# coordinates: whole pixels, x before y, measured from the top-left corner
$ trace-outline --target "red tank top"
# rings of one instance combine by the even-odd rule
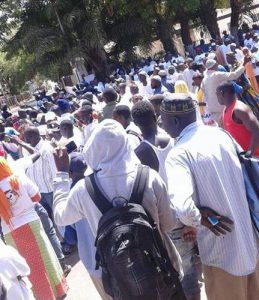
[[[237,100],[235,100],[231,106],[225,110],[223,118],[223,123],[224,129],[228,131],[236,141],[240,144],[242,148],[246,151],[249,149],[251,137],[251,133],[248,130],[243,124],[239,124],[234,121],[233,118],[233,113]],[[257,148],[255,154],[257,156],[259,156],[259,148]]]

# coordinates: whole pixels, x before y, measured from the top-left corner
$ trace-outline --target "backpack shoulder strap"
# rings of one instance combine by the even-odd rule
[[[142,164],[143,165],[148,166],[158,172],[159,172],[159,161],[157,156],[154,150],[149,144],[145,142],[141,142],[139,146],[135,149],[135,153],[136,155],[139,159]]]
[[[134,184],[133,190],[129,202],[132,203],[138,204],[142,204],[145,188],[148,180],[149,174],[149,167],[141,165],[138,166],[137,175]]]
[[[88,192],[91,198],[97,207],[101,212],[103,214],[105,213],[113,207],[112,205],[103,194],[100,190],[95,180],[94,173],[85,178],[85,185]]]
[[[132,130],[127,130],[126,133],[129,134],[130,134],[138,138],[140,142],[143,140],[141,136],[136,132]]]

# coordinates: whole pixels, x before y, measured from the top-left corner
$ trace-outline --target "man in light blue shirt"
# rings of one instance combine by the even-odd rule
[[[259,293],[258,234],[255,230],[251,220],[241,166],[236,151],[234,143],[229,136],[219,128],[207,126],[196,122],[195,106],[192,99],[188,95],[182,94],[167,95],[161,106],[161,115],[164,128],[173,138],[177,138],[175,147],[168,155],[166,162],[166,169],[168,180],[168,190],[171,202],[176,211],[177,216],[182,223],[197,228],[197,239],[200,255],[203,265],[206,291],[208,299],[257,300]]]

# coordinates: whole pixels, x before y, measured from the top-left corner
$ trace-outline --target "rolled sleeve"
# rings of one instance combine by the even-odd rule
[[[80,192],[77,187],[77,184],[70,192],[70,187],[71,183],[69,177],[67,173],[58,173],[54,181],[54,193],[53,212],[55,221],[58,226],[63,226],[70,225],[77,222],[82,218],[85,217],[82,213],[80,206]]]
[[[194,192],[193,181],[190,170],[186,164],[178,158],[169,157],[166,161],[166,170],[168,181],[168,192],[171,203],[176,212],[177,216],[182,223],[188,226],[199,227],[201,223],[201,217],[199,209],[196,206],[193,198],[194,196]]]

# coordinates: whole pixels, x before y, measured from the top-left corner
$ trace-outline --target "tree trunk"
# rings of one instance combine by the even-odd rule
[[[232,34],[235,38],[237,42],[238,40],[238,35],[239,19],[243,5],[243,2],[245,1],[239,0],[230,0],[231,11],[231,17],[230,28],[231,36]]]
[[[85,59],[93,69],[97,79],[101,81],[106,81],[109,75],[109,71],[107,57],[106,53],[104,49],[89,49],[85,48]]]
[[[202,24],[206,26],[212,38],[215,39],[220,37],[220,32],[217,19],[217,13],[216,9],[215,0],[200,0],[200,8],[199,13]]]
[[[181,35],[183,43],[186,46],[191,45],[193,43],[191,38],[190,33],[189,19],[186,13],[182,10],[181,11],[181,12],[178,16],[181,27]]]
[[[170,52],[173,54],[175,54],[176,53],[172,37],[170,28],[168,22],[161,17],[157,17],[157,31],[158,37],[163,45],[165,52]]]

